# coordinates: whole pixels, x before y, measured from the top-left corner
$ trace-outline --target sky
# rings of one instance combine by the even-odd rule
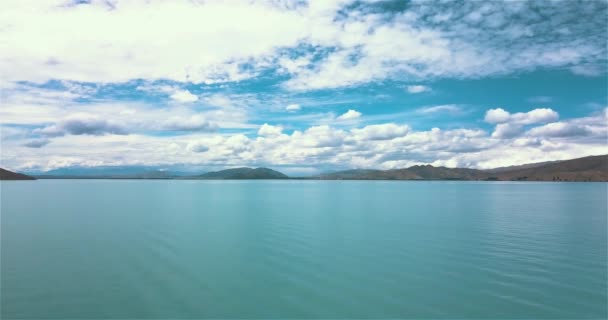
[[[109,166],[139,166],[168,170],[197,171],[245,166],[267,166],[294,176],[353,168],[394,169],[420,164],[483,169],[608,153],[608,33],[606,1],[371,1],[339,0],[181,1],[131,0],[127,1],[5,0],[0,3],[0,167],[26,172],[41,172],[63,168]]]

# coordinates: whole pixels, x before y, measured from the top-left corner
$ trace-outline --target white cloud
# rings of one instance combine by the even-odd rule
[[[385,169],[398,168],[415,164],[426,164],[485,168],[608,153],[606,119],[606,112],[591,115],[538,126],[517,135],[499,135],[489,136],[484,130],[463,128],[443,130],[439,128],[417,131],[404,124],[383,123],[354,128],[347,131],[326,125],[314,126],[287,134],[279,127],[266,124],[261,126],[257,137],[248,137],[242,134],[190,131],[175,136],[148,136],[136,133],[125,135],[110,134],[84,135],[67,134],[51,138],[52,142],[43,146],[43,150],[24,146],[31,139],[22,132],[16,132],[9,138],[2,137],[3,155],[0,165],[17,169],[28,168],[54,168],[72,165],[129,165],[180,164],[232,166],[245,166],[255,164],[308,167],[330,166],[380,168]],[[577,128],[584,127],[586,131],[584,135]],[[99,129],[94,130],[88,126],[95,133],[100,133]],[[93,144],[96,148],[86,148]]]
[[[388,123],[384,124],[370,125],[364,127],[360,129],[353,129],[351,130],[355,138],[359,140],[388,140],[399,137],[403,136],[409,132],[410,128],[406,125],[399,125],[392,123]]]
[[[290,104],[285,108],[287,112],[288,111],[297,111],[301,110],[301,106],[298,104]]]
[[[213,83],[244,80],[255,75],[256,70],[244,66],[251,63],[262,66],[264,57],[271,55],[276,48],[292,46],[307,35],[307,19],[295,10],[284,10],[270,3],[241,1],[227,3],[214,1],[202,3],[187,1],[161,2],[138,1],[116,2],[110,11],[103,1],[64,7],[65,1],[60,0],[51,2],[29,2],[25,5],[9,1],[3,2],[1,24],[13,27],[1,29],[3,42],[0,58],[8,63],[3,71],[3,77],[8,81],[25,80],[44,82],[49,79],[66,79],[84,82],[121,82],[133,79],[162,79],[198,83]]]
[[[486,112],[485,121],[489,123],[511,123],[525,125],[537,123],[545,123],[557,120],[559,117],[558,113],[551,109],[547,108],[538,108],[525,113],[517,113],[511,114],[500,107],[496,109],[491,109]]]
[[[449,104],[451,105],[441,105],[435,106],[425,107],[418,109],[417,108],[417,113],[424,114],[429,114],[445,112],[450,113],[457,113],[462,111],[461,108],[456,105],[455,105]]]
[[[160,127],[156,129],[162,130],[179,131],[207,131],[207,132],[216,130],[219,127],[215,123],[208,121],[204,116],[197,114],[187,117],[173,116],[162,122]]]
[[[433,4],[415,1],[404,12],[382,12],[377,2],[363,2],[344,10],[352,1],[311,2],[249,1],[151,1],[141,0],[113,2],[93,1],[89,4],[68,4],[64,1],[8,1],[2,1],[0,24],[8,27],[0,28],[3,81],[27,81],[44,82],[53,79],[87,82],[124,82],[134,79],[161,80],[209,84],[249,79],[269,70],[290,76],[283,86],[290,89],[301,90],[343,87],[385,79],[473,78],[540,68],[569,68],[577,74],[594,75],[605,73],[604,33],[592,32],[603,27],[606,10],[601,3],[591,1],[584,3],[524,3],[508,8],[499,3]],[[552,18],[537,21],[531,12]],[[447,20],[449,15],[467,17],[457,21]],[[555,25],[569,24],[568,33]],[[585,19],[579,19],[581,10],[585,12]]]
[[[278,126],[273,126],[266,123],[262,125],[258,131],[258,135],[261,136],[273,136],[280,135],[282,132],[282,127]]]
[[[198,100],[198,97],[187,90],[178,90],[174,93],[170,95],[171,99],[181,102],[187,103],[188,102],[194,102]]]
[[[347,112],[341,115],[336,119],[341,120],[353,120],[359,118],[361,115],[361,113],[355,110],[351,109],[350,108]]]
[[[47,126],[43,128],[34,130],[35,133],[50,137],[62,136],[67,134],[76,135],[93,135],[116,134],[127,134],[126,128],[119,124],[103,119],[101,119],[97,116],[89,114],[75,114],[64,120],[52,125]]]
[[[500,123],[498,124],[497,124],[493,133],[492,132],[492,137],[497,138],[503,139],[504,138],[511,138],[516,136],[522,133],[523,129],[522,125],[517,124],[505,123]]]
[[[408,92],[413,94],[431,91],[431,88],[423,85],[411,85],[406,87]]]
[[[570,123],[562,122],[554,122],[538,127],[533,128],[527,132],[530,136],[545,137],[566,137],[585,136],[591,133],[589,129],[584,126]]]
[[[42,139],[33,139],[25,143],[24,146],[31,148],[40,148],[50,143],[50,140],[45,138],[40,138]]]

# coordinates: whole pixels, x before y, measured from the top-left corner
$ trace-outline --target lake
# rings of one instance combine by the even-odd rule
[[[174,318],[607,318],[607,183],[338,181],[37,180],[1,182],[1,318]]]

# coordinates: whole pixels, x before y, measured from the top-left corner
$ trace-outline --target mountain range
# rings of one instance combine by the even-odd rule
[[[254,169],[246,167],[242,167],[240,168],[236,168],[218,171],[210,172],[197,176],[181,177],[184,179],[198,178],[199,179],[288,179],[288,176],[280,172],[267,168],[256,168]]]
[[[68,169],[29,176],[2,169],[0,169],[0,180],[31,180],[35,178],[44,179],[172,179],[224,180],[229,179],[304,179],[327,180],[475,180],[498,181],[608,181],[608,155],[600,155],[568,160],[537,163],[483,170],[464,168],[435,167],[430,165],[418,165],[407,168],[386,170],[362,169],[347,170],[323,174],[309,177],[291,178],[281,172],[267,168],[251,168],[245,167],[214,171],[196,175],[180,173],[174,173],[163,170],[147,170],[143,168],[139,171],[128,170],[117,168],[112,169],[94,168],[89,171],[82,169]]]
[[[403,169],[383,170],[350,170],[331,173],[318,176],[317,179],[332,180],[489,180],[512,181],[608,181],[608,155],[594,156],[562,161],[556,161],[484,170],[461,168],[436,167],[429,165],[418,165]]]

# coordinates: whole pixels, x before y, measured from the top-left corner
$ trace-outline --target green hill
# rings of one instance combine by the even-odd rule
[[[280,172],[267,168],[253,168],[244,167],[240,168],[236,168],[206,173],[201,175],[188,178],[209,179],[286,179],[289,177],[284,174]]]

